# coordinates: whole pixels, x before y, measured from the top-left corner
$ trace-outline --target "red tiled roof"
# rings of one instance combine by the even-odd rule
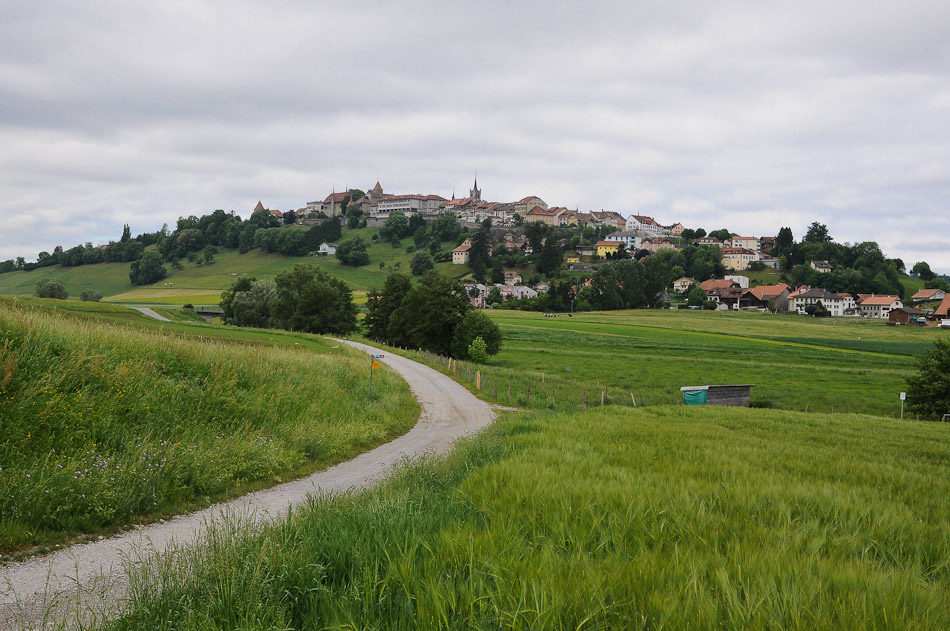
[[[950,297],[949,293],[941,302],[935,311],[935,315],[942,316],[946,316],[950,315]]]
[[[934,294],[940,290],[936,288],[931,288],[929,289],[922,289],[915,293],[911,298],[916,299],[925,300],[931,298]]]
[[[324,203],[331,203],[335,202],[338,203],[343,201],[349,194],[347,191],[342,193],[334,193],[329,195],[325,198]]]
[[[595,245],[599,247],[601,246],[610,247],[619,247],[621,242],[617,241],[598,241]]]
[[[894,302],[900,300],[898,296],[892,295],[872,295],[865,298],[860,302],[861,306],[889,306]]]
[[[254,210],[255,211],[266,210],[262,204],[262,203],[260,200],[255,207]]]
[[[454,249],[453,252],[465,252],[471,249],[471,245],[467,243],[463,243]]]
[[[732,281],[724,279],[709,279],[699,284],[705,290],[707,291],[728,288],[738,284]]]
[[[789,289],[788,285],[784,283],[779,283],[774,285],[762,285],[752,288],[752,292],[758,299],[762,300],[780,295],[782,292]]]

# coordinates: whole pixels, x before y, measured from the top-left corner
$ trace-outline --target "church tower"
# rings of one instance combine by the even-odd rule
[[[477,175],[474,181],[473,189],[470,190],[469,197],[475,200],[481,201],[481,192],[477,184]]]

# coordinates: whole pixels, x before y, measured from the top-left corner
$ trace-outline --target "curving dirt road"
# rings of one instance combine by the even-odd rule
[[[473,433],[491,423],[494,417],[493,409],[447,376],[414,361],[395,355],[386,355],[383,360],[405,379],[422,406],[418,423],[406,434],[353,459],[307,477],[248,495],[201,511],[143,527],[103,540],[74,546],[51,555],[0,567],[0,629],[42,628],[44,616],[47,624],[77,611],[86,619],[117,614],[121,610],[125,591],[123,560],[133,559],[150,551],[164,552],[174,545],[190,544],[202,532],[208,521],[235,514],[248,517],[250,521],[262,523],[277,518],[293,507],[305,503],[308,495],[316,493],[339,492],[369,486],[385,476],[398,461],[430,453],[443,453],[459,437]],[[343,341],[356,348],[368,352],[383,352],[363,344]]]

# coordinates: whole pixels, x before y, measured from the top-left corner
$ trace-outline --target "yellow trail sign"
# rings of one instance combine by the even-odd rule
[[[373,370],[377,369],[381,366],[380,362],[374,362],[376,361],[372,362],[371,366]]]

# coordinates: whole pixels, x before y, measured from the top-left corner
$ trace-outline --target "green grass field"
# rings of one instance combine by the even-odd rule
[[[12,553],[178,513],[343,461],[408,430],[418,417],[418,405],[405,383],[389,370],[382,370],[373,390],[380,402],[369,407],[365,356],[312,335],[215,327],[189,321],[162,323],[117,305],[65,301],[0,298],[0,553]]]
[[[266,254],[256,250],[241,254],[235,250],[224,250],[217,255],[215,263],[208,265],[197,265],[185,262],[182,270],[169,269],[168,277],[150,286],[139,287],[129,284],[129,263],[108,263],[65,268],[55,266],[32,271],[0,274],[0,295],[32,295],[39,280],[46,278],[63,281],[71,298],[78,298],[83,289],[98,290],[107,302],[149,305],[218,304],[222,290],[227,288],[241,275],[270,278],[301,263],[312,264],[345,281],[356,291],[365,292],[372,288],[382,288],[387,276],[394,271],[410,274],[410,262],[414,253],[405,252],[411,241],[407,239],[396,249],[389,243],[373,243],[369,249],[370,264],[355,268],[343,265],[334,257],[287,257],[275,254]],[[368,242],[379,231],[376,227],[354,230],[344,230],[343,241],[359,236]],[[456,276],[469,272],[467,266],[456,266],[449,263],[438,263],[435,268],[445,275]],[[446,241],[442,247],[450,249],[455,245]]]
[[[132,611],[108,629],[403,629],[426,628],[604,629],[938,629],[950,627],[950,475],[950,427],[855,415],[661,406],[637,410],[610,407],[574,414],[510,415],[444,461],[412,465],[377,491],[315,501],[313,507],[261,533],[247,533],[236,522],[211,532],[205,546],[184,552],[176,564],[157,563],[134,582]]]
[[[680,386],[740,383],[754,384],[752,400],[756,406],[815,411],[850,411],[889,416],[900,412],[899,392],[906,390],[905,378],[915,370],[914,356],[930,348],[934,340],[947,334],[934,328],[889,327],[882,321],[843,319],[821,319],[742,312],[712,312],[672,310],[638,310],[621,312],[595,312],[548,318],[534,312],[488,311],[503,332],[503,350],[484,367],[462,362],[454,375],[471,388],[478,370],[481,376],[481,397],[536,409],[582,410],[586,393],[587,405],[600,405],[602,391],[608,403],[650,405],[681,402]],[[445,372],[451,372],[448,362],[420,353],[411,354]]]

